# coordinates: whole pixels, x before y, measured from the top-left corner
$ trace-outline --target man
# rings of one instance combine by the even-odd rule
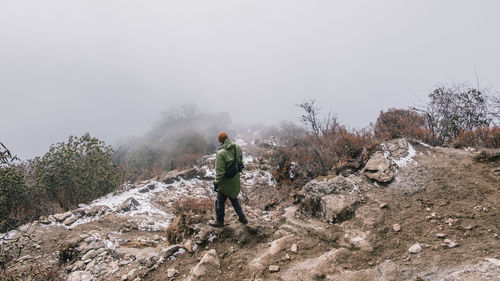
[[[216,227],[220,227],[224,226],[225,202],[228,197],[241,223],[246,224],[248,223],[237,197],[240,191],[240,177],[239,173],[243,166],[242,155],[242,151],[240,147],[230,141],[227,134],[224,132],[220,132],[217,137],[220,144],[216,157],[216,164],[215,162],[216,174],[214,184],[214,190],[217,194],[215,205],[216,219],[215,221],[209,221],[209,225]],[[233,163],[236,157],[238,171],[234,177],[227,177],[226,173]]]

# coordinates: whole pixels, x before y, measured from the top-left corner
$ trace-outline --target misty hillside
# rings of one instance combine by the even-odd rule
[[[204,112],[192,106],[168,109],[147,134],[127,140],[116,149],[87,133],[80,137],[70,136],[67,141],[54,144],[45,155],[26,161],[19,159],[3,143],[0,152],[0,228],[0,280],[370,280],[495,280],[500,274],[498,207],[500,182],[500,129],[495,125],[498,120],[498,99],[474,88],[441,87],[431,92],[429,103],[419,108],[382,110],[376,121],[367,128],[355,129],[341,123],[331,114],[325,114],[314,100],[299,104],[301,124],[283,122],[275,126],[233,126],[228,114]],[[225,226],[218,228],[207,225],[214,216],[214,200],[215,160],[219,145],[214,136],[225,127],[232,140],[242,148],[244,168],[240,174],[241,190],[239,197],[249,223],[241,224],[227,203]]]
[[[457,149],[434,147],[421,143],[398,139],[383,143],[368,160],[363,169],[349,174],[332,174],[315,178],[298,189],[287,190],[275,180],[272,161],[261,155],[270,155],[283,149],[280,144],[248,145],[249,140],[239,139],[245,154],[245,169],[242,175],[242,202],[250,223],[241,226],[228,204],[226,226],[222,228],[209,227],[206,223],[213,214],[213,193],[210,188],[214,177],[214,155],[205,156],[203,164],[189,169],[171,171],[152,180],[140,182],[123,191],[108,195],[64,213],[50,215],[4,234],[2,241],[2,252],[11,255],[14,259],[2,263],[7,276],[16,276],[14,280],[400,280],[494,280],[500,276],[499,210],[500,152],[496,150]],[[288,174],[288,181],[296,178],[300,169],[292,168]],[[14,255],[19,248],[22,254]]]

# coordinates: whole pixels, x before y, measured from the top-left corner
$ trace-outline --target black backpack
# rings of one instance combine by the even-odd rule
[[[244,167],[243,165],[239,165],[237,162],[236,157],[236,147],[233,147],[234,151],[234,159],[231,165],[226,170],[224,176],[227,178],[232,178],[236,176],[239,172],[241,172]]]

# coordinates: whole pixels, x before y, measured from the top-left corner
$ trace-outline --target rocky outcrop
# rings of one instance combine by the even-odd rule
[[[137,209],[136,207],[140,205],[140,204],[135,198],[131,197],[130,197],[122,203],[117,209],[117,212],[126,212]]]
[[[54,217],[57,222],[62,222],[71,216],[73,214],[69,211],[67,212],[53,215],[53,219]]]
[[[370,159],[365,166],[363,172],[368,178],[376,181],[382,183],[387,183],[393,180],[395,175],[393,170],[391,168],[391,161],[387,158],[386,158],[382,152],[376,152]]]
[[[208,280],[214,280],[217,275],[218,270],[220,267],[220,263],[216,251],[213,249],[207,252],[202,258],[198,264],[191,270],[189,276],[183,280],[187,281]]]
[[[333,273],[339,270],[335,265],[340,260],[344,259],[347,254],[348,254],[348,250],[344,248],[340,248],[338,249],[333,249],[315,258],[307,259],[298,263],[294,266],[285,271],[282,276],[281,275],[282,280],[296,281],[310,281],[317,280],[323,276],[329,273]]]
[[[352,176],[348,177],[339,176],[323,180],[314,180],[310,182],[304,187],[305,197],[302,201],[299,209],[302,213],[310,215],[314,217],[319,217],[328,222],[334,223],[343,221],[349,218],[353,215],[357,205],[363,201],[362,195],[359,192],[359,185],[362,184],[359,178]]]
[[[398,139],[396,139],[385,142],[382,145],[383,150],[389,153],[389,157],[394,159],[398,159],[407,156],[409,152],[409,145],[406,139],[402,138]]]
[[[389,261],[385,261],[376,267],[357,271],[345,271],[338,274],[327,276],[327,280],[336,281],[356,281],[360,280],[367,281],[375,281],[382,280],[387,281],[406,280],[410,280],[406,278],[402,279],[401,272],[398,271],[395,262]],[[419,280],[418,278],[416,279],[410,279],[413,280]]]

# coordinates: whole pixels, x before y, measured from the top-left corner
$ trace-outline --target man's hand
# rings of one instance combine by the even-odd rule
[[[214,183],[213,186],[213,190],[216,191],[217,191],[218,184]]]

